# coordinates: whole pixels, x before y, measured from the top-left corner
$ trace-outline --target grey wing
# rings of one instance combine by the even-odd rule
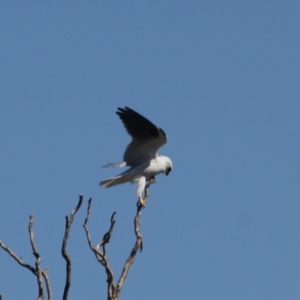
[[[155,125],[147,119],[138,113],[131,109],[127,107],[123,108],[118,108],[118,111],[116,113],[122,121],[127,131],[132,138],[131,143],[127,147],[124,154],[123,158],[127,165],[131,166],[155,158],[157,155],[158,149],[167,142],[167,137],[164,131],[160,128]]]

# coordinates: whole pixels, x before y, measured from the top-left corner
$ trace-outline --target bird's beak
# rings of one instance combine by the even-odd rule
[[[171,172],[172,168],[168,168],[166,172],[166,176]]]

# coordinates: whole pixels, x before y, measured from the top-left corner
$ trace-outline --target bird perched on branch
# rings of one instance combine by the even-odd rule
[[[127,107],[118,109],[116,113],[119,116],[132,140],[127,147],[124,153],[123,162],[117,163],[111,163],[103,167],[123,167],[128,166],[130,168],[124,172],[114,177],[101,181],[99,185],[107,188],[127,182],[137,182],[137,187],[136,194],[141,204],[145,206],[142,196],[147,181],[153,179],[155,180],[155,176],[161,173],[168,175],[172,169],[172,160],[168,157],[158,155],[158,149],[167,142],[167,136],[163,130],[135,111]]]

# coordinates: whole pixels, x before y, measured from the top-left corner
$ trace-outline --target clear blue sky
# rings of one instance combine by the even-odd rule
[[[1,181],[0,238],[28,263],[34,264],[28,238],[27,227],[30,213],[35,216],[34,230],[43,268],[48,267],[55,298],[60,299],[64,285],[65,265],[60,253],[65,222],[64,218],[77,204],[79,192],[86,198],[72,228],[68,248],[73,261],[73,273],[70,299],[106,299],[106,274],[88,247],[82,226],[85,216],[88,197],[94,198],[90,226],[93,242],[98,242],[108,228],[111,214],[115,209],[117,222],[111,242],[107,248],[110,261],[117,278],[134,243],[133,218],[135,211],[135,186],[123,185],[110,189],[98,188],[99,181],[120,172],[101,168],[105,163],[120,161],[129,139],[115,113],[117,106],[130,106],[163,128],[170,139],[160,152],[173,158],[174,168],[169,177],[159,176],[157,184],[152,186],[150,199],[142,217],[142,233],[144,237],[144,249],[135,260],[121,294],[121,299],[191,299],[266,300],[299,299],[300,291],[299,188],[300,148],[300,1],[197,1],[70,1],[62,3],[57,1],[3,1],[0,5],[0,132],[1,144],[0,167]],[[7,299],[35,299],[37,295],[36,280],[28,270],[21,268],[0,248],[0,293]]]

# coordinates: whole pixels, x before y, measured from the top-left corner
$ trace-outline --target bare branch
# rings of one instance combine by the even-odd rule
[[[24,262],[23,262],[22,258],[18,257],[12,250],[1,241],[0,242],[0,246],[13,258],[22,266],[26,268],[32,272],[37,278],[38,286],[38,300],[42,300],[44,298],[43,283],[43,275],[40,267],[41,259],[36,246],[35,244],[34,237],[33,228],[34,216],[30,216],[29,224],[28,228],[30,239],[31,246],[33,251],[33,255],[35,256],[36,260],[35,264],[35,268],[28,264]]]
[[[39,296],[38,299],[42,299],[41,300],[44,298],[43,287],[43,281],[42,272],[40,267],[41,259],[34,241],[34,235],[32,227],[33,225],[34,220],[34,216],[32,215],[31,214],[28,229],[30,237],[30,242],[32,247],[33,253],[36,259],[35,265],[36,269],[36,275],[38,283],[39,292]]]
[[[36,276],[36,270],[30,265],[24,262],[23,262],[22,258],[17,256],[13,251],[0,240],[0,247],[4,250],[18,263],[23,267],[27,268],[29,270]]]
[[[134,246],[128,258],[125,263],[124,267],[116,287],[116,297],[118,297],[128,274],[129,269],[133,262],[138,251],[138,250],[142,251],[143,239],[143,238],[140,232],[140,220],[141,212],[144,207],[140,202],[141,201],[138,201],[137,206],[137,211],[136,215],[134,219],[134,230],[136,237],[136,241]],[[147,202],[149,197],[149,191],[150,185],[156,182],[155,178],[151,178],[148,182],[145,188],[144,195],[144,204],[146,205]]]
[[[90,217],[91,204],[92,198],[88,202],[87,215],[83,226],[85,230],[87,238],[88,243],[90,248],[94,253],[97,260],[104,266],[107,276],[108,289],[107,290],[107,296],[109,300],[117,300],[127,276],[130,267],[134,261],[136,255],[138,250],[142,251],[142,243],[143,239],[140,230],[140,221],[141,211],[145,206],[148,200],[149,195],[149,191],[150,185],[156,182],[154,177],[148,181],[144,191],[144,207],[139,200],[137,206],[137,211],[136,215],[134,219],[134,229],[136,237],[136,241],[134,246],[129,256],[124,265],[122,273],[116,287],[113,281],[113,272],[109,264],[108,259],[106,256],[106,251],[105,247],[107,243],[109,243],[115,223],[114,217],[116,213],[115,211],[111,217],[111,225],[109,231],[104,235],[102,240],[95,246],[93,246],[91,239],[90,233],[87,224]],[[101,253],[101,246],[103,250]]]
[[[80,208],[82,204],[83,200],[83,196],[79,194],[79,200],[77,205],[73,211],[71,212],[70,217],[66,216],[65,232],[63,240],[61,252],[63,257],[66,261],[66,282],[63,295],[63,299],[65,300],[68,298],[68,294],[71,283],[71,260],[69,256],[66,251],[66,248],[70,230],[72,222],[73,222],[75,215]]]
[[[46,268],[42,273],[43,276],[46,284],[47,292],[48,296],[48,300],[52,300],[52,292],[49,278],[48,273],[48,268]]]
[[[107,276],[107,281],[108,285],[107,290],[107,295],[109,300],[113,300],[117,299],[115,296],[115,286],[113,282],[113,272],[109,264],[108,259],[105,254],[105,246],[108,242],[109,243],[115,222],[114,215],[115,217],[116,212],[113,213],[111,217],[111,224],[110,228],[108,232],[104,234],[102,241],[100,242],[95,246],[93,246],[87,223],[90,217],[90,211],[92,199],[90,198],[88,202],[87,216],[83,225],[83,226],[85,230],[88,242],[90,248],[94,253],[97,260],[104,266]],[[101,252],[100,247],[102,247],[103,251],[104,252]]]
[[[96,246],[96,250],[97,249],[99,250],[102,245],[103,251],[104,256],[106,252],[105,247],[106,244],[109,243],[112,233],[114,225],[116,221],[115,221],[114,217],[116,213],[117,212],[114,212],[111,217],[111,224],[110,228],[108,232],[104,234],[102,241]]]

